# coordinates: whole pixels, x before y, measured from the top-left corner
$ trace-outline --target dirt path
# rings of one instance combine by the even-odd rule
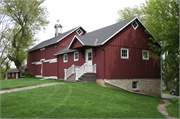
[[[25,87],[19,88],[10,89],[6,90],[2,90],[1,89],[0,94],[13,92],[18,91],[31,89],[41,87],[49,86],[53,85],[64,84],[64,82],[53,82],[55,83],[50,83],[38,85]]]
[[[170,105],[171,103],[167,100],[162,100],[166,103],[164,104],[159,104],[157,108],[159,112],[166,116],[168,119],[178,119],[176,117],[168,116],[169,115],[167,111],[166,110],[166,106]]]

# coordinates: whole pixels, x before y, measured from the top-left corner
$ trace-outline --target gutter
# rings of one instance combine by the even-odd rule
[[[105,79],[104,78],[104,82],[108,84],[121,89],[132,93],[143,95],[154,97],[155,97],[155,96],[143,93],[135,92],[131,91],[116,85],[109,82]]]

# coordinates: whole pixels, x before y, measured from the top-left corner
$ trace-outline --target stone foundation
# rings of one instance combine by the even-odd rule
[[[106,81],[115,85],[123,88],[130,91],[135,92],[136,92],[149,95],[157,97],[161,97],[161,79],[107,79]],[[116,88],[118,88],[113,86],[109,84],[108,84],[102,79],[97,79],[96,82],[98,84],[105,87]],[[133,89],[132,83],[134,82],[137,82],[137,89]]]

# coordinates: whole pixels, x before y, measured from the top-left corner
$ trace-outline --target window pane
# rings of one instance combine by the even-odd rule
[[[133,89],[136,89],[137,87],[137,82],[133,82],[133,86],[132,84]]]
[[[78,53],[75,53],[75,59],[78,59]]]
[[[143,56],[144,58],[148,58],[147,52],[143,52]]]
[[[122,57],[127,57],[127,50],[122,50]]]
[[[91,61],[92,59],[92,53],[90,52],[88,52],[88,61]]]

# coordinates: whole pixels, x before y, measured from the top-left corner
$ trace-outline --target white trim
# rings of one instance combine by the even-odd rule
[[[125,48],[121,48],[121,54],[120,52],[121,58],[122,59],[129,59],[129,49]],[[122,50],[127,50],[127,57],[122,57]]]
[[[25,75],[22,75],[20,72],[20,77],[25,77]]]
[[[77,38],[82,45],[84,45],[82,41],[75,35],[72,40],[67,49],[69,49],[75,38]]]
[[[76,30],[76,33],[80,36],[83,32],[80,28]],[[78,32],[80,29],[81,33],[79,34]]]
[[[138,27],[140,25],[135,21],[134,20],[131,24],[135,31]],[[132,23],[135,22],[137,25],[135,28]]]
[[[45,50],[45,48],[41,48],[40,51]]]
[[[50,60],[45,60],[42,62],[50,62]]]
[[[37,64],[35,65],[39,65],[43,63],[40,61],[35,63]]]
[[[63,57],[63,61],[64,63],[68,62],[68,54],[64,54]],[[67,55],[67,60],[65,60],[65,55]]]
[[[82,26],[79,26],[77,27],[71,32],[63,37],[56,42],[58,42],[66,37],[75,31]]]
[[[36,62],[32,62],[31,64],[36,64]]]
[[[46,59],[44,58],[45,59],[40,59],[40,61],[44,61]]]
[[[51,76],[47,77],[42,77],[45,79],[51,78],[52,79],[58,79],[58,77],[56,76]]]
[[[147,50],[142,50],[142,60],[149,60],[149,51]],[[147,52],[148,54],[148,58],[144,58],[143,56],[143,52]]]
[[[17,72],[16,75],[16,79],[20,77],[19,76]]]
[[[42,75],[35,75],[35,77],[42,77]]]
[[[10,73],[8,73],[8,77],[10,77]]]
[[[14,77],[14,73],[12,73],[12,77]]]
[[[74,53],[74,61],[78,61],[79,59],[79,52],[77,51],[75,52]],[[78,53],[78,59],[75,59],[75,53]]]
[[[49,63],[56,63],[57,62],[57,58],[53,58],[55,59],[51,59]]]
[[[115,33],[106,40],[100,45],[102,45],[108,41],[117,34],[126,27],[133,21],[138,18],[136,17],[133,19],[123,27],[120,29]]]

